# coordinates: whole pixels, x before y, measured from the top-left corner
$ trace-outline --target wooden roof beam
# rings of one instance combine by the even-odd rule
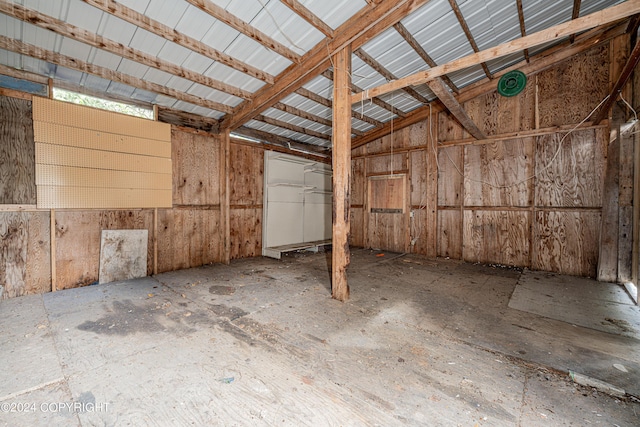
[[[616,82],[613,87],[606,102],[602,106],[593,120],[594,125],[598,124],[607,117],[619,95],[631,76],[640,59],[640,43],[636,42],[636,43]]]
[[[44,49],[36,46],[3,36],[0,36],[0,48],[35,58],[64,67],[85,73],[91,74],[109,80],[125,84],[137,88],[165,95],[169,97],[221,112],[228,113],[232,111],[232,107],[213,101],[205,99],[169,88],[165,86],[141,79],[116,71],[89,63]]]
[[[294,62],[299,62],[300,55],[244,21],[238,18],[221,7],[209,0],[185,0],[190,4],[200,9],[214,18],[233,28],[246,36],[251,38],[267,48]]]
[[[454,96],[448,89],[446,85],[442,79],[435,79],[427,83],[430,88],[438,98],[451,113],[459,122],[472,136],[478,140],[486,139],[485,135],[478,127]]]
[[[245,99],[251,99],[252,93],[200,74],[143,52],[124,45],[39,12],[5,0],[0,0],[0,12],[12,17],[58,34],[78,41],[133,61],[186,79],[223,92]]]
[[[538,32],[452,61],[434,68],[416,73],[398,80],[352,95],[352,104],[399,89],[406,86],[421,84],[448,73],[461,70],[481,63],[488,60],[503,57],[521,50],[565,37],[575,33],[624,19],[630,16],[640,12],[640,0],[628,0],[628,1],[571,21],[560,24]]]
[[[576,37],[576,41],[572,46],[568,41],[545,52],[544,56],[532,57],[530,63],[523,61],[497,73],[496,78],[508,72],[517,69],[528,75],[534,74],[600,44],[608,42],[613,38],[625,33],[627,23],[611,26],[603,26],[580,35]],[[421,107],[412,111],[404,118],[394,120],[393,129],[398,130],[429,118],[430,114],[436,114],[443,110],[443,106],[434,105]],[[456,98],[459,103],[463,103],[483,94],[497,90],[497,80],[485,80],[464,88]],[[375,129],[360,137],[353,138],[352,147],[356,148],[385,136],[391,132],[390,123],[386,123],[383,129]]]
[[[572,12],[572,18],[570,19],[574,20],[578,18],[580,14],[581,2],[581,0],[574,0]],[[570,35],[570,43],[573,43],[575,39],[575,34]]]
[[[372,97],[374,98],[369,98],[372,103],[400,117],[405,117],[407,113],[391,105],[385,101],[377,97]],[[327,70],[320,74],[329,80],[333,81],[333,73],[331,70]],[[350,84],[350,88],[352,92],[361,92],[364,90],[352,82]]]
[[[281,102],[277,102],[272,108],[279,110],[298,117],[330,127],[333,125],[331,120],[324,118],[297,108],[286,104]],[[354,134],[358,135],[362,135],[364,132],[358,130],[354,130]]]
[[[518,14],[520,27],[521,36],[524,37],[526,36],[526,29],[523,9],[522,0],[516,0]],[[523,52],[526,60],[528,63],[530,60],[529,51],[526,47]]]
[[[420,44],[406,28],[400,21],[394,25],[394,28],[405,40],[423,60],[430,67],[436,67],[437,63],[432,59]],[[455,93],[460,92],[458,88],[454,83],[448,76],[445,75],[441,77],[445,82]]]
[[[479,49],[464,17],[458,5],[455,0],[449,0],[450,5],[460,24],[474,52],[479,52]],[[493,76],[485,62],[481,62],[480,64],[488,78],[492,80]]]
[[[333,104],[331,100],[323,97],[303,87],[301,87],[294,92],[313,101],[328,108],[332,108]],[[352,110],[352,117],[377,127],[383,126],[384,123],[362,114],[361,114],[354,110]]]
[[[284,4],[319,31],[329,38],[333,38],[334,34],[334,30],[322,20],[303,5],[297,0],[279,0]]]
[[[267,73],[257,68],[242,62],[224,53],[220,52],[197,40],[173,29],[164,24],[150,18],[145,15],[112,0],[82,0],[83,2],[157,35],[167,40],[198,53],[211,59],[217,61],[243,73],[270,84],[274,84],[274,77]]]
[[[300,64],[293,64],[279,75],[275,84],[270,87],[265,87],[258,91],[252,99],[240,105],[230,117],[226,117],[221,127],[235,129],[296,90],[331,66],[329,57],[351,43],[353,49],[357,49],[378,34],[430,1],[431,0],[397,0],[382,2],[374,8],[366,6],[335,30],[333,39],[327,39],[319,43],[303,56]]]
[[[309,136],[325,140],[330,140],[332,136],[318,132],[299,126],[283,121],[266,116],[262,115],[258,115],[252,120],[260,121],[270,125],[278,127]]]
[[[388,81],[396,80],[398,78],[381,64],[368,54],[362,49],[358,49],[353,52],[357,56],[373,69],[384,77]],[[429,100],[416,91],[413,87],[405,87],[401,89],[422,104],[428,104]]]

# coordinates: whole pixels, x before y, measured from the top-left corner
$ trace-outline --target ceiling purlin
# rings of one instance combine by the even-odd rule
[[[172,89],[165,86],[131,76],[114,70],[88,63],[84,61],[57,53],[29,44],[13,39],[4,36],[0,36],[0,48],[17,53],[42,60],[54,64],[81,72],[91,74],[109,80],[125,84],[133,87],[168,96],[175,99],[187,102],[221,112],[228,113],[233,110],[230,106]]]
[[[330,140],[331,136],[326,134],[314,131],[306,128],[264,115],[257,115],[253,120],[262,122],[278,127],[302,134],[314,137],[325,140]]]
[[[526,36],[526,29],[523,9],[522,0],[516,0],[517,4],[517,8],[520,27],[521,36],[524,37]],[[523,50],[526,61],[529,62],[530,60],[529,51],[527,47]]]
[[[378,97],[373,97],[371,100],[372,103],[400,117],[405,117],[407,113],[394,106],[390,104]],[[333,73],[330,69],[325,71],[320,74],[326,78],[333,81],[334,77]],[[356,85],[352,82],[350,86],[351,91],[356,93],[363,92],[363,89]]]
[[[306,21],[313,26],[319,31],[329,38],[333,38],[334,34],[334,30],[322,20],[314,14],[308,9],[303,5],[296,0],[279,0]]]
[[[396,80],[398,78],[385,67],[368,54],[361,48],[354,51],[354,54],[381,75],[388,81]],[[401,89],[406,93],[415,99],[422,104],[428,104],[429,100],[424,97],[413,88],[409,86]]]
[[[250,99],[252,93],[176,65],[172,63],[127,46],[86,30],[67,23],[39,12],[5,0],[0,0],[0,12],[58,34],[78,41],[133,61],[203,85],[243,99]]]
[[[365,7],[335,30],[333,39],[326,39],[319,43],[302,57],[301,62],[290,66],[278,76],[273,86],[265,87],[258,91],[252,99],[241,104],[233,114],[223,120],[222,127],[234,129],[242,125],[263,111],[290,94],[325,70],[330,66],[330,56],[336,52],[351,44],[353,49],[357,49],[370,39],[430,1],[431,0],[384,0],[374,7]]]
[[[401,22],[394,25],[394,28],[405,40],[423,60],[431,67],[436,67],[437,64],[408,30]],[[445,82],[455,93],[459,93],[459,88],[455,84],[448,76],[445,75],[441,77]]]
[[[256,129],[250,128],[244,126],[235,130],[234,133],[255,139],[260,140],[272,145],[284,147],[294,151],[304,150],[306,154],[315,155],[313,154],[321,155],[328,150],[324,147],[312,145],[289,138],[287,138]],[[233,134],[230,136],[233,138]]]
[[[576,37],[576,42],[572,45],[566,42],[545,52],[544,56],[532,57],[530,62],[524,61],[501,71],[495,75],[498,77],[512,70],[518,69],[528,75],[533,74],[545,69],[554,64],[558,63],[587,50],[599,44],[607,42],[613,38],[626,32],[627,24],[623,23],[614,26],[605,25],[586,32]],[[442,111],[444,107],[439,105],[421,107],[412,111],[404,118],[394,121],[393,128],[397,130],[419,122],[428,118],[432,114]],[[485,79],[462,90],[456,97],[458,103],[464,103],[480,95],[496,90],[497,80]],[[373,130],[360,137],[354,138],[351,147],[355,148],[373,141],[390,133],[390,123],[386,123],[384,128]]]
[[[580,14],[581,2],[581,0],[574,0],[572,12],[572,18],[570,19],[574,20],[578,18]],[[573,43],[575,39],[575,34],[574,34],[570,36],[570,42]]]
[[[157,35],[161,37],[216,61],[220,62],[236,70],[256,78],[269,84],[273,84],[275,78],[267,73],[232,57],[213,48],[168,26],[150,18],[149,17],[112,0],[81,0],[84,2],[101,10]]]
[[[300,95],[328,108],[332,108],[333,104],[331,100],[323,97],[302,87],[295,91],[296,94]],[[380,127],[384,125],[384,123],[367,116],[356,111],[352,109],[352,117],[372,125],[376,127]]]
[[[214,18],[235,29],[246,36],[251,38],[267,48],[287,58],[293,62],[299,62],[300,55],[244,21],[209,0],[185,0],[190,4],[200,9]]]
[[[464,17],[458,5],[455,0],[449,0],[450,5],[460,24],[474,52],[479,52],[479,49]],[[489,79],[492,79],[493,77],[485,62],[482,62],[480,65]]]

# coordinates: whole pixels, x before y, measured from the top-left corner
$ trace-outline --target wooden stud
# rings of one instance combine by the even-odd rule
[[[230,205],[229,182],[229,175],[230,167],[229,163],[230,143],[230,131],[228,128],[221,136],[220,159],[220,205],[221,225],[220,229],[221,233],[221,250],[220,250],[222,262],[226,264],[230,263],[231,246],[230,243]]]
[[[53,99],[54,98],[53,89],[53,80],[54,79],[50,78],[48,80],[48,95],[49,99]]]
[[[153,244],[153,274],[156,275],[158,274],[158,208],[154,208],[153,219],[153,234],[152,238]]]
[[[51,208],[50,213],[50,253],[51,275],[51,291],[54,292],[57,290],[57,286],[56,255],[56,221],[55,210]]]
[[[522,0],[516,0],[519,20],[520,25],[520,29],[521,35],[522,37],[526,36],[526,28],[525,24],[523,8],[522,4]],[[524,52],[525,59],[527,63],[530,61],[529,51],[525,48],[523,52]]]
[[[573,8],[572,13],[572,20],[574,20],[578,18],[580,13],[581,4],[581,0],[574,0]],[[574,43],[575,37],[574,33],[569,37],[570,43]]]
[[[578,32],[587,30],[626,18],[640,12],[640,0],[628,0],[628,1],[571,21],[563,23],[535,33],[449,62],[427,70],[416,73],[398,80],[381,85],[356,94],[351,97],[352,104],[377,96],[392,92],[407,86],[422,84],[437,77],[480,64],[485,61],[500,58],[527,48],[536,46],[543,43],[547,43]]]
[[[345,302],[349,297],[349,289],[346,272],[348,266],[350,262],[350,255],[348,239],[350,224],[351,146],[351,112],[350,93],[351,51],[350,47],[346,47],[333,56],[334,69],[334,98],[333,115],[334,119],[333,134],[333,192],[332,275],[332,298]]]

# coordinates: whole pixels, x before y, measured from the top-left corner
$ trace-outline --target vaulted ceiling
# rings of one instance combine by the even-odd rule
[[[173,123],[185,123],[214,132],[224,129],[267,141],[302,143],[314,150],[331,148],[333,77],[331,55],[350,43],[352,47],[352,92],[358,93],[521,38],[624,2],[616,0],[118,0],[0,0],[0,74],[16,75],[16,70],[52,79],[54,85],[108,98],[158,106],[161,118]],[[527,64],[553,44],[574,45],[575,33],[450,72],[425,82],[404,87],[352,105],[352,138],[362,143],[389,130],[390,123],[408,121],[433,101],[463,122],[466,118],[457,101],[465,89],[482,81],[495,81],[502,71],[517,64]],[[473,123],[462,123],[474,137]]]

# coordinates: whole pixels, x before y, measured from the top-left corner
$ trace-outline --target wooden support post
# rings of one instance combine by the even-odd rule
[[[153,242],[153,274],[156,275],[158,274],[158,208],[154,208],[153,223],[153,238],[152,236]]]
[[[333,207],[332,282],[332,297],[343,302],[349,298],[349,290],[347,279],[346,270],[350,262],[350,254],[348,240],[350,228],[351,132],[351,104],[350,95],[351,49],[350,45],[335,54],[333,58],[334,70],[333,109],[333,131],[332,135],[333,147],[332,163],[333,167]]]
[[[51,291],[54,292],[57,290],[57,283],[56,278],[57,274],[56,269],[56,227],[55,210],[51,208],[50,213],[50,253],[51,275]]]
[[[230,264],[230,210],[229,187],[229,174],[230,130],[226,129],[222,134],[220,150],[220,210],[221,250],[221,260],[226,264]]]
[[[54,79],[50,78],[48,80],[48,95],[49,99],[53,99],[53,80]]]

